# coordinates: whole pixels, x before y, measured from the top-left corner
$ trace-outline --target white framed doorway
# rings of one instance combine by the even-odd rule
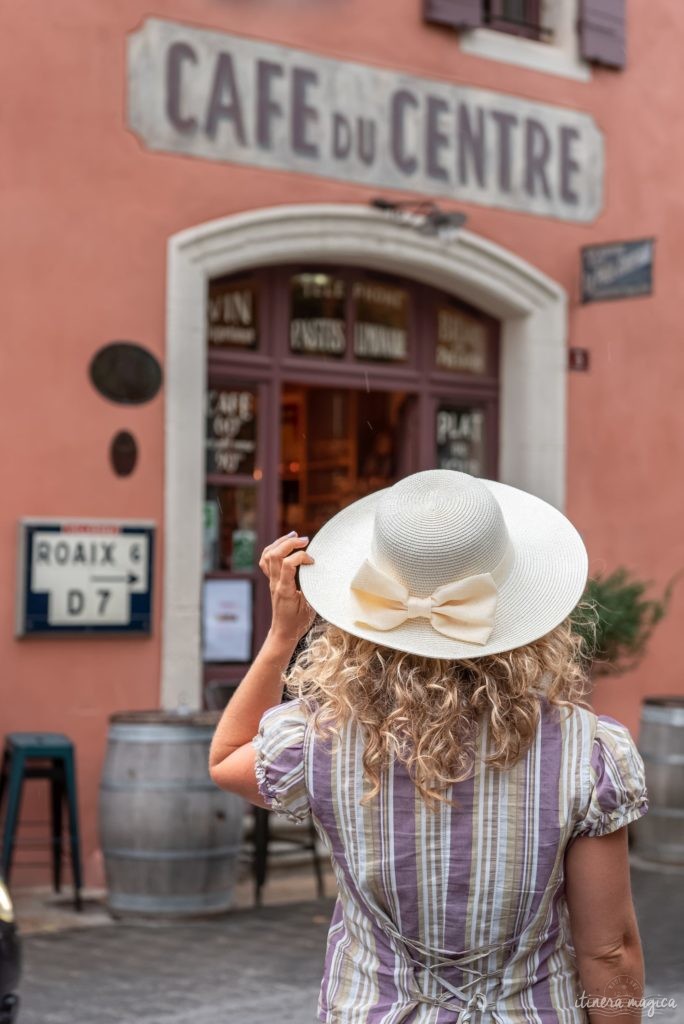
[[[181,696],[191,705],[200,707],[202,686],[200,601],[202,576],[202,499],[204,483],[202,459],[206,378],[206,308],[208,279],[249,268],[306,259],[360,265],[422,281],[457,297],[501,320],[501,386],[499,448],[499,479],[530,491],[563,510],[565,501],[566,455],[566,369],[567,295],[562,287],[515,254],[465,229],[449,240],[417,234],[415,230],[387,219],[381,212],[356,204],[281,205],[240,213],[193,227],[171,237],[168,244],[165,421],[165,465],[161,707],[176,707]]]

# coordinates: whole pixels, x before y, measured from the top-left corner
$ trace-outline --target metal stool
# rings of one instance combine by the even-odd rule
[[[0,777],[0,812],[6,788],[9,792],[2,841],[1,868],[8,886],[15,846],[28,846],[45,845],[43,840],[16,840],[24,778],[45,778],[51,781],[51,837],[53,884],[55,891],[60,892],[63,849],[62,822],[63,801],[67,802],[70,849],[76,911],[82,911],[81,893],[82,882],[74,748],[71,740],[63,734],[15,732],[6,735]],[[33,866],[39,866],[42,862],[35,862]]]
[[[252,825],[244,835],[244,842],[252,847],[251,868],[255,884],[255,906],[262,906],[262,890],[267,878],[269,857],[274,858],[273,852],[269,853],[269,844],[271,836],[270,821],[271,812],[265,808],[252,805]],[[324,880],[320,857],[316,845],[318,836],[312,819],[309,819],[305,835],[300,838],[292,836],[286,837],[278,836],[278,840],[311,852],[316,879],[318,899],[322,899],[325,895]],[[205,700],[209,708],[222,710],[234,694],[238,682],[214,680],[205,688]],[[288,665],[289,670],[300,652],[306,645],[308,633],[298,641]],[[283,702],[287,702],[290,698],[283,694]]]
[[[252,867],[255,885],[255,906],[262,906],[262,891],[267,879],[269,859],[279,854],[269,853],[269,842],[271,837],[270,820],[271,812],[267,809],[253,805],[252,809],[253,813],[253,826],[247,834],[247,841],[253,844],[253,852]],[[317,895],[319,899],[325,898],[325,888],[320,856],[316,847],[317,833],[312,820],[309,819],[308,826],[301,838],[278,836],[278,840],[311,852],[317,887]],[[283,855],[288,851],[282,851]]]

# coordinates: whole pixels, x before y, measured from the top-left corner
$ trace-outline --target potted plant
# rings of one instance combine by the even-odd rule
[[[572,615],[573,629],[582,637],[588,677],[592,680],[601,675],[619,675],[635,667],[641,660],[654,629],[667,613],[675,583],[682,569],[669,580],[660,598],[646,596],[651,583],[635,577],[623,566],[608,575],[589,579],[582,599]],[[650,697],[645,700],[642,709],[639,748],[646,763],[647,781],[651,804],[658,807],[658,816],[649,815],[629,824],[629,843],[641,856],[659,863],[680,862],[684,848],[679,840],[682,830],[677,817],[682,811],[669,807],[672,793],[681,791],[681,764],[667,752],[676,749],[677,738],[670,744],[667,729],[677,723],[669,721],[677,715],[677,698]],[[653,718],[657,719],[655,729],[651,723]]]
[[[652,583],[635,577],[626,567],[619,567],[608,575],[600,575],[589,579],[583,597],[571,617],[574,631],[584,640],[584,654],[591,677],[622,674],[637,666],[642,658],[654,629],[667,612],[676,580],[681,572],[674,575],[667,584],[661,598],[645,596]]]

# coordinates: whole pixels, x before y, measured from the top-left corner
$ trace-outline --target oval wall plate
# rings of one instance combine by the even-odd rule
[[[131,474],[136,466],[138,455],[138,447],[134,436],[129,431],[123,430],[117,433],[112,440],[110,447],[110,460],[115,473],[119,476],[127,476]]]
[[[162,371],[159,361],[151,352],[137,343],[125,341],[113,341],[102,347],[91,360],[89,371],[91,382],[103,397],[121,404],[142,404],[154,398],[160,389],[162,381]]]

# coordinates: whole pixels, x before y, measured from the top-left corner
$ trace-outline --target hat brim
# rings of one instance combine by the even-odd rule
[[[413,618],[390,630],[380,630],[356,624],[350,584],[359,565],[370,553],[376,503],[385,489],[374,492],[339,511],[319,529],[306,548],[316,561],[299,566],[299,585],[306,600],[323,619],[353,635],[387,647],[426,657],[449,659],[471,659],[520,647],[542,637],[562,622],[580,601],[588,576],[588,556],[583,540],[574,526],[558,509],[533,494],[500,482],[480,479],[494,495],[502,510],[514,551],[510,573],[499,589],[493,630],[485,645],[457,641],[437,631],[426,618]]]

